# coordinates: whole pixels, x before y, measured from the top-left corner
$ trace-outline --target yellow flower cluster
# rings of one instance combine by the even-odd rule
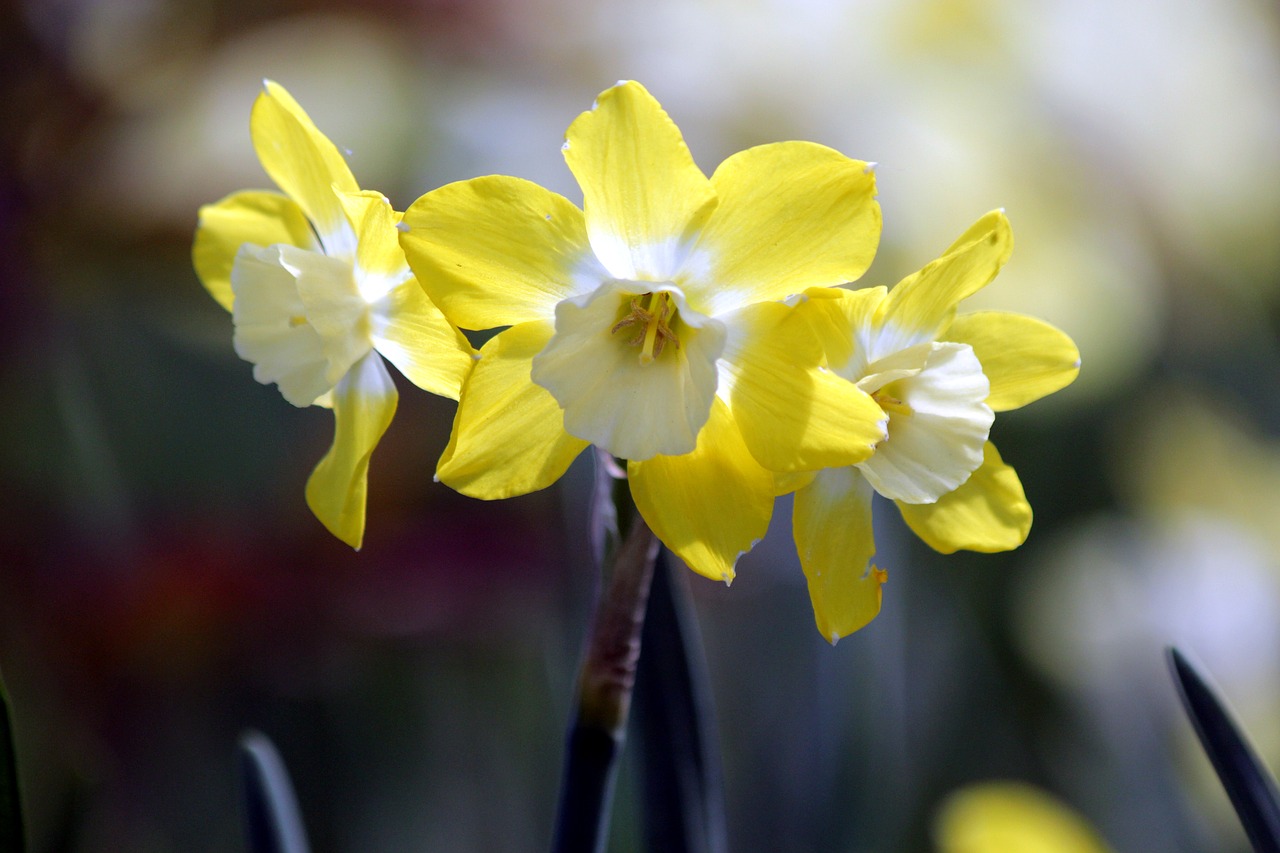
[[[562,152],[583,193],[583,206],[517,177],[490,176],[450,184],[425,194],[400,215],[379,194],[361,191],[337,151],[283,88],[268,81],[253,110],[250,129],[262,165],[284,193],[240,192],[201,210],[193,260],[206,289],[232,313],[236,351],[293,404],[332,406],[337,426],[334,445],[308,481],[307,502],[336,536],[358,548],[363,534],[368,461],[395,410],[396,394],[383,357],[421,388],[459,401],[454,427],[435,476],[464,495],[497,500],[552,485],[589,444],[625,461],[635,505],[662,542],[699,574],[729,582],[738,558],[765,535],[776,497],[795,492],[794,534],[821,633],[833,642],[875,618],[885,573],[872,562],[871,494],[896,501],[908,526],[938,551],[1014,549],[1025,540],[1032,516],[1018,479],[987,439],[995,412],[1020,406],[1069,384],[1078,372],[1078,353],[1068,336],[1038,320],[1002,312],[956,315],[956,304],[991,281],[1009,256],[1013,239],[1003,212],[986,214],[938,259],[892,288],[847,289],[871,264],[882,225],[872,165],[809,142],[785,142],[750,148],[726,159],[709,178],[694,162],[677,127],[642,85],[625,81],[607,90],[567,130]],[[498,330],[476,353],[459,330]]]

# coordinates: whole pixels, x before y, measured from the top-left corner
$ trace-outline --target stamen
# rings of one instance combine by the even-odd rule
[[[641,297],[632,297],[630,304],[631,312],[612,327],[611,335],[628,326],[640,326],[638,333],[626,343],[641,347],[640,364],[649,364],[660,356],[667,342],[671,342],[679,349],[679,341],[667,323],[667,316],[672,313],[668,293],[658,292],[646,294]],[[641,298],[646,299],[646,305],[641,305]]]
[[[912,411],[911,407],[902,401],[881,390],[872,393],[872,398],[886,413],[902,415],[911,415]]]

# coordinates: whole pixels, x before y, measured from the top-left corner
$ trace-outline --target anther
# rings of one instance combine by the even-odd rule
[[[904,415],[911,415],[912,411],[911,407],[902,401],[882,391],[877,391],[871,394],[873,399],[886,413]]]
[[[667,318],[671,311],[668,294],[662,293],[651,293],[647,295],[647,306],[641,306],[641,297],[632,297],[630,304],[630,313],[615,324],[611,329],[611,334],[615,334],[622,329],[629,326],[640,326],[638,333],[626,343],[641,347],[640,364],[648,364],[660,356],[668,340],[679,348],[679,342],[667,323]]]

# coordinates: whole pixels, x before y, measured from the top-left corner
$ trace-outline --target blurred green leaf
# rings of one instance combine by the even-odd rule
[[[1263,764],[1215,692],[1196,668],[1175,648],[1170,648],[1168,654],[1171,670],[1185,709],[1239,817],[1251,844],[1258,853],[1280,853],[1280,799],[1274,778]]]
[[[25,850],[25,835],[18,782],[16,757],[7,692],[0,677],[0,850],[19,852]]]
[[[308,853],[309,846],[290,779],[282,760],[269,738],[257,731],[244,733],[240,741],[241,779],[247,849],[252,853]]]

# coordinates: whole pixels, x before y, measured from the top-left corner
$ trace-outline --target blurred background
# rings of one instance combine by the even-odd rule
[[[1265,0],[655,0],[17,0],[0,10],[0,513],[0,664],[13,701],[34,851],[238,851],[234,745],[247,726],[271,735],[291,768],[316,851],[537,851],[548,845],[569,696],[595,581],[584,538],[588,456],[554,489],[495,505],[466,500],[431,480],[454,405],[405,387],[396,421],[373,459],[367,547],[357,555],[327,535],[303,504],[304,480],[332,437],[329,413],[292,408],[232,353],[230,319],[201,289],[188,257],[198,206],[242,188],[271,186],[252,155],[247,117],[263,76],[282,82],[345,153],[361,186],[383,190],[400,210],[432,187],[489,172],[521,175],[581,201],[558,148],[567,124],[615,79],[640,79],[667,108],[707,173],[732,152],[760,142],[806,138],[877,163],[885,237],[866,284],[891,284],[930,260],[989,208],[1008,210],[1018,246],[1000,278],[967,305],[1034,313],[1072,334],[1084,356],[1081,378],[1062,393],[997,419],[993,435],[1038,513],[1028,544],[1010,555],[936,555],[907,534],[892,506],[878,506],[878,536],[889,577],[882,616],[832,649],[816,632],[782,501],[771,536],[742,562],[732,590],[686,573],[707,653],[724,762],[733,851],[934,851],[932,820],[949,792],[989,778],[1028,781],[1075,807],[1118,851],[1244,851],[1245,842],[1176,702],[1161,651],[1175,642],[1210,670],[1273,767],[1280,762],[1280,10]],[[632,784],[624,767],[611,850],[638,849]]]

